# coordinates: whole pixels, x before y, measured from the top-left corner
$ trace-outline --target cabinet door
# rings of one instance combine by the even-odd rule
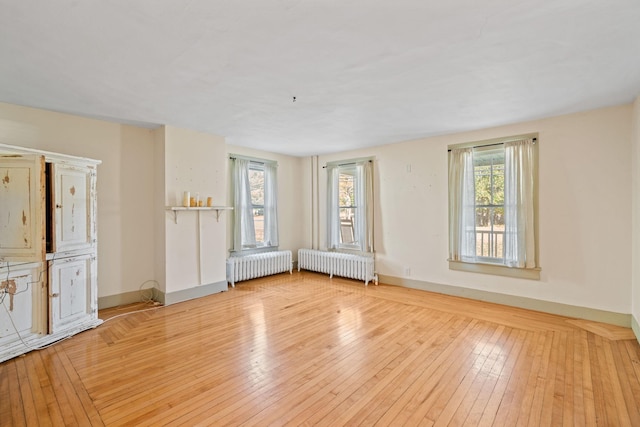
[[[93,318],[97,313],[97,308],[94,303],[97,290],[96,271],[96,261],[93,255],[80,256],[49,261],[49,277],[50,325],[49,332],[54,333],[75,326]]]
[[[45,217],[44,164],[44,157],[36,155],[8,155],[0,157],[0,262],[36,262],[44,260],[46,248],[44,228]]]
[[[31,336],[46,332],[46,305],[44,304],[46,291],[44,280],[47,276],[42,272],[45,268],[45,263],[28,263],[8,268],[0,268],[0,360],[4,359],[1,353],[10,348],[12,343],[21,346],[20,337],[25,341],[29,341]]]
[[[53,164],[52,185],[52,195],[54,202],[54,225],[53,252],[61,252],[71,250],[91,248],[95,243],[95,169],[91,168],[66,164]]]

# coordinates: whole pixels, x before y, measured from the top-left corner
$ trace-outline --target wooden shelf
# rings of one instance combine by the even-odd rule
[[[178,212],[185,211],[214,211],[216,214],[216,221],[219,221],[220,212],[228,210],[233,210],[233,207],[222,206],[202,207],[192,207],[174,206],[166,207],[166,210],[172,212],[174,216],[174,221],[177,225]]]

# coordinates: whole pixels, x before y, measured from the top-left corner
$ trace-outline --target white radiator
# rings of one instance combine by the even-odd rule
[[[375,273],[373,256],[365,255],[360,255],[305,249],[298,250],[298,270],[303,269],[329,274],[331,278],[333,275],[365,281],[365,287],[371,281],[377,284],[377,279]]]
[[[292,274],[292,252],[287,250],[275,251],[227,258],[227,281],[234,287],[236,282],[279,273],[287,271]]]

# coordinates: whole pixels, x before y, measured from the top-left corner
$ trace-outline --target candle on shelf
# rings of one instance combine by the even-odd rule
[[[207,197],[207,207],[211,207],[213,206],[213,202],[212,197]]]
[[[182,206],[185,207],[189,207],[190,205],[190,199],[191,199],[189,191],[185,191],[183,194]]]

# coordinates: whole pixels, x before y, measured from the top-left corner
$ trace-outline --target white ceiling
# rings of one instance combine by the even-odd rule
[[[385,0],[0,0],[0,101],[148,126],[166,124],[225,136],[228,143],[294,155],[320,154],[486,127],[631,102],[640,92],[640,0]]]

